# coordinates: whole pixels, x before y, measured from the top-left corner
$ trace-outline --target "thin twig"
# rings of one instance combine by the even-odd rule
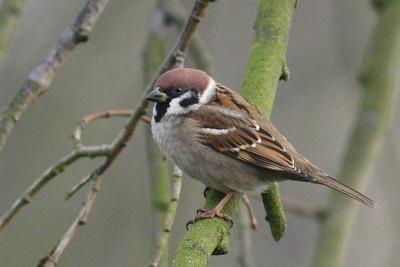
[[[163,252],[167,246],[172,228],[175,219],[178,203],[180,198],[182,181],[182,172],[176,165],[174,168],[174,173],[171,198],[169,206],[164,217],[163,228],[158,240],[155,252],[153,254],[150,266],[153,267],[159,266],[158,265],[162,256]]]
[[[153,89],[156,79],[165,71],[173,67],[178,67],[182,66],[198,25],[201,19],[204,15],[209,1],[203,0],[196,1],[191,15],[189,18],[184,30],[181,34],[177,42],[160,67],[153,79],[147,86],[145,92],[136,106],[128,122],[111,145],[111,151],[104,163],[99,166],[90,174],[97,179],[108,169],[126,146],[132,137],[138,123],[142,116],[146,114],[149,103],[144,97],[147,92]],[[57,262],[74,235],[68,235],[68,242],[66,243],[61,241],[52,251],[57,251]],[[55,260],[52,256],[44,260],[47,261],[41,264],[49,264]],[[88,216],[90,209],[85,214],[85,219]],[[74,224],[70,227],[75,230]]]
[[[117,117],[128,117],[132,116],[133,112],[132,110],[110,110],[106,111],[103,111],[97,112],[84,116],[78,124],[73,132],[72,137],[76,147],[78,147],[82,146],[82,133],[84,129],[87,125],[95,120],[104,118]],[[144,122],[148,124],[151,123],[151,119],[147,116],[142,116],[141,118]]]
[[[76,147],[79,148],[82,144],[81,138],[83,129],[85,128],[87,124],[93,121],[101,118],[120,117],[128,117],[132,115],[132,110],[110,110],[108,111],[102,111],[87,115],[81,119],[77,126],[72,135]],[[66,194],[66,198],[67,200],[74,196],[77,192],[93,179],[94,172],[83,178],[80,182],[70,189]],[[147,124],[151,124],[151,120],[148,116],[142,115],[141,120]]]
[[[85,225],[87,222],[88,216],[91,210],[96,199],[97,194],[100,188],[101,181],[101,177],[97,177],[94,181],[93,184],[88,193],[85,201],[77,217],[63,236],[59,242],[51,251],[47,256],[40,260],[37,267],[54,267],[58,264],[59,260],[65,249],[69,244],[73,238],[77,234],[79,227]]]
[[[1,114],[0,127],[0,152],[13,128],[20,118],[22,114],[31,102],[47,91],[50,85],[53,80],[57,70],[64,64],[68,56],[77,45],[88,40],[88,35],[92,30],[95,24],[108,2],[108,0],[88,0],[78,16],[73,22],[63,33],[53,49],[49,53],[45,58],[29,75],[23,86]]]

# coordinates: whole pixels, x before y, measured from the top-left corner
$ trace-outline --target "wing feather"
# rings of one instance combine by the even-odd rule
[[[282,144],[276,140],[264,125],[245,114],[236,111],[213,106],[205,106],[188,116],[196,122],[197,131],[197,135],[202,144],[210,147],[215,150],[237,159],[248,164],[255,165],[262,168],[277,170],[281,171],[298,172],[293,158]]]

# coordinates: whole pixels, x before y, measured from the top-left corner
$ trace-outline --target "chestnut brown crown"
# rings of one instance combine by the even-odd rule
[[[172,89],[177,87],[181,87],[187,90],[194,89],[201,95],[205,91],[209,84],[211,79],[209,75],[203,71],[195,69],[187,68],[177,68],[168,71],[161,75],[158,79],[155,85],[155,88],[159,88],[159,92],[165,92]]]

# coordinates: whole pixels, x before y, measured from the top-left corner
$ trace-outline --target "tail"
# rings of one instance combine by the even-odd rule
[[[376,207],[376,203],[372,200],[359,192],[353,189],[333,178],[329,176],[324,176],[316,178],[313,182],[315,183],[324,185],[343,193],[367,206],[372,208]]]

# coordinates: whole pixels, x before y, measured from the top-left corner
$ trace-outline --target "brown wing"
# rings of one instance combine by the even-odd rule
[[[218,85],[217,92],[214,101],[190,114],[188,119],[193,119],[193,123],[197,129],[196,133],[203,144],[229,156],[250,164],[263,168],[293,173],[301,181],[306,181],[325,185],[345,194],[370,207],[375,207],[375,202],[362,194],[329,176],[298,153],[294,148],[278,131],[273,125],[263,119],[260,113],[249,103],[238,94],[228,88]]]
[[[284,146],[273,137],[263,125],[246,113],[220,107],[216,105],[208,105],[202,107],[187,117],[196,122],[196,132],[198,137],[202,143],[220,152],[252,165],[268,169],[298,173],[293,157],[288,152]]]

